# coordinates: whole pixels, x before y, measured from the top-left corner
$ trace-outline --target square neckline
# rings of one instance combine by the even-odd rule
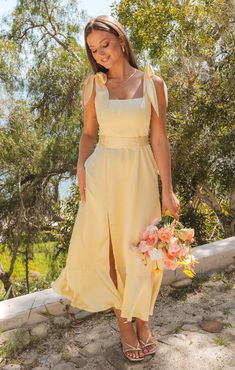
[[[109,91],[106,85],[106,81],[104,85],[106,89],[108,97],[108,102],[120,101],[121,102],[128,101],[132,101],[143,100],[145,97],[145,73],[143,73],[143,78],[142,76],[143,80],[142,97],[135,98],[123,99],[110,99],[110,96]]]

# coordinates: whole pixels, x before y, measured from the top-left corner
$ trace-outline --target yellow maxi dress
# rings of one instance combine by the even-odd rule
[[[86,81],[84,95],[84,105],[88,102],[91,95],[94,81],[96,90],[95,104],[97,117],[99,125],[99,139],[94,150],[85,162],[86,180],[86,202],[80,201],[71,237],[66,264],[59,276],[51,285],[54,291],[69,299],[72,306],[91,312],[103,311],[113,307],[121,309],[121,316],[131,322],[133,316],[147,321],[153,313],[154,305],[161,285],[163,270],[153,271],[156,266],[156,261],[149,261],[145,267],[139,260],[137,252],[131,250],[130,245],[135,245],[139,242],[142,230],[157,218],[161,218],[161,209],[159,197],[158,178],[158,170],[149,141],[151,104],[159,115],[157,94],[152,78],[154,73],[151,64],[146,64],[144,70],[144,81],[143,98],[119,100],[110,99],[106,83],[107,75],[101,72],[90,75]],[[117,276],[117,289],[110,276],[109,253],[109,242],[111,236]],[[164,81],[165,98],[168,106],[167,88]]]

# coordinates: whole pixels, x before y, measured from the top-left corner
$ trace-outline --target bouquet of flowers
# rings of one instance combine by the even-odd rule
[[[131,245],[130,248],[140,254],[140,258],[144,265],[147,265],[147,259],[154,260],[157,264],[157,268],[152,271],[157,271],[161,270],[158,265],[165,266],[167,269],[174,270],[179,267],[183,266],[184,268],[183,272],[190,277],[194,277],[196,274],[193,268],[196,263],[199,263],[192,254],[191,244],[194,240],[194,228],[186,228],[178,221],[173,217],[169,211],[166,211],[161,220],[155,219],[150,225],[146,227],[142,234],[142,237],[140,241],[137,245]]]

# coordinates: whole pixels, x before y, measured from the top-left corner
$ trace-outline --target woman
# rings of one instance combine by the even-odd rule
[[[161,77],[154,75],[151,65],[146,64],[143,72],[138,68],[133,51],[124,30],[118,21],[109,16],[99,16],[89,21],[85,28],[85,43],[89,61],[94,72],[85,82],[82,95],[84,110],[84,129],[80,140],[77,173],[81,199],[71,238],[66,265],[59,277],[52,285],[53,289],[71,300],[71,305],[88,311],[95,312],[113,308],[118,321],[123,352],[130,361],[140,361],[147,355],[155,353],[156,347],[148,322],[149,316],[153,314],[154,305],[162,281],[163,269],[153,273],[154,262],[149,260],[147,266],[142,265],[129,245],[138,243],[142,231],[156,218],[161,218],[161,214],[158,185],[158,173],[162,182],[162,213],[167,209],[178,219],[180,206],[172,188],[170,152],[166,129],[167,88]],[[131,321],[135,317],[136,331]]]

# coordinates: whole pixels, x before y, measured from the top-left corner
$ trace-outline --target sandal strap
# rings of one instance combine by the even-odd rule
[[[151,345],[156,345],[156,342],[155,341],[149,342],[151,335],[152,334],[149,334],[148,339],[145,341],[144,341],[140,339],[139,338],[139,342],[141,342],[141,344],[145,346],[145,347]]]
[[[130,349],[125,349],[124,352],[135,350],[135,351],[140,350],[141,350],[141,347],[139,341],[136,347],[129,344],[130,343],[124,342],[126,345],[130,347]]]

